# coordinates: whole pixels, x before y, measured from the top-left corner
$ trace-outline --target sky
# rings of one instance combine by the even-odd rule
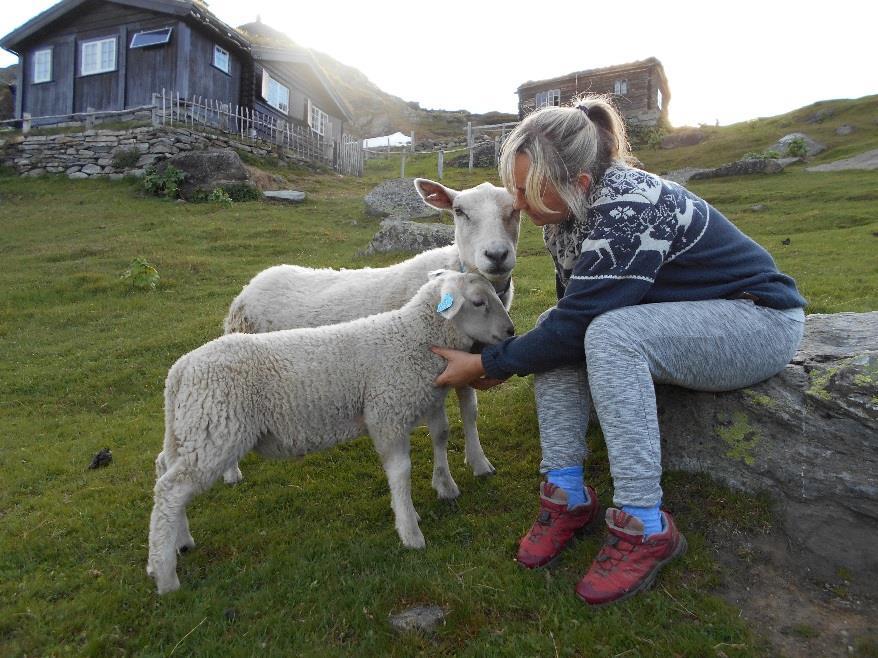
[[[872,0],[836,0],[830,3],[808,3],[777,0],[718,2],[685,0],[605,2],[550,0],[529,3],[510,0],[502,3],[456,0],[423,2],[398,0],[294,2],[290,0],[209,0],[210,11],[234,27],[261,17],[261,21],[287,34],[299,44],[328,54],[361,71],[383,91],[432,109],[517,112],[516,88],[525,81],[555,77],[572,72],[656,57],[662,62],[670,87],[669,115],[672,125],[728,124],[785,113],[816,101],[878,94],[878,52],[875,47],[878,4]],[[0,35],[5,35],[56,2],[51,0],[1,1]],[[0,49],[0,67],[16,63],[16,56]]]

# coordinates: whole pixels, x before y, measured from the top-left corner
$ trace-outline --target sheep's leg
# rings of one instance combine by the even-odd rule
[[[184,552],[191,549],[196,545],[190,533],[187,519],[184,512],[180,517],[175,544],[178,552]],[[156,475],[157,480],[161,478],[168,470],[168,466],[164,451],[159,453],[155,461]]]
[[[241,471],[236,461],[234,465],[229,468],[224,472],[223,477],[225,483],[231,485],[235,485],[243,480],[243,476]]]
[[[477,426],[478,407],[475,389],[468,387],[456,388],[465,438],[465,460],[471,467],[475,476],[489,476],[497,472],[485,455],[480,442]]]
[[[395,525],[403,545],[409,548],[425,548],[425,541],[418,524],[418,516],[411,499],[411,474],[410,441],[408,434],[395,437],[377,435],[373,434],[373,443],[381,458],[390,488],[392,509],[395,515]]]
[[[196,488],[187,475],[183,464],[179,461],[169,467],[156,483],[154,493],[154,505],[151,516],[149,539],[149,555],[146,573],[155,579],[159,595],[177,590],[180,586],[176,571],[178,540],[181,529],[184,525],[188,536],[188,522],[185,517],[185,508],[196,492]]]
[[[455,499],[460,495],[460,491],[451,474],[448,461],[447,450],[449,426],[444,404],[438,407],[427,415],[426,420],[432,441],[434,463],[432,481],[432,487],[437,491],[439,499]]]
[[[160,478],[164,475],[167,470],[167,465],[164,450],[157,455],[155,462],[156,479]]]
[[[176,540],[175,546],[178,553],[183,553],[195,548],[195,542],[190,532],[188,520],[186,513],[184,509],[179,516]]]

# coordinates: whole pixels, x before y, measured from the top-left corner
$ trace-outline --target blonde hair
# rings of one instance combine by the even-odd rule
[[[609,97],[600,95],[585,95],[574,99],[569,107],[546,107],[531,113],[512,131],[503,144],[499,166],[499,173],[504,186],[515,195],[514,169],[516,156],[521,153],[530,159],[531,166],[526,178],[524,193],[529,205],[541,212],[551,212],[540,199],[548,183],[552,185],[574,215],[584,218],[587,211],[587,194],[576,181],[580,173],[588,173],[594,186],[614,160],[628,161],[630,153],[624,122]]]

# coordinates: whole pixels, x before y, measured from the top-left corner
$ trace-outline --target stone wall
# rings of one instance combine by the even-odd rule
[[[76,133],[49,135],[17,135],[7,138],[0,138],[0,165],[13,168],[22,176],[37,176],[45,174],[65,174],[72,179],[106,176],[115,179],[128,175],[137,177],[145,175],[145,168],[182,151],[216,148],[230,148],[260,156],[273,154],[269,149],[246,143],[224,135],[218,135],[181,128],[155,127],[142,127],[126,130],[108,130],[94,129]]]

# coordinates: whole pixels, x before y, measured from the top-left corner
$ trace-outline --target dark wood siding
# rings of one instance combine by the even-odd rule
[[[618,108],[626,119],[635,123],[655,123],[667,116],[666,107],[657,108],[657,91],[662,89],[664,106],[669,94],[662,87],[662,81],[656,63],[642,65],[597,72],[584,76],[577,74],[521,88],[519,92],[519,114],[521,118],[535,109],[535,97],[538,92],[554,89],[560,89],[560,102],[562,106],[568,105],[578,94],[589,93],[604,94],[612,96]],[[623,80],[627,82],[627,93],[623,95],[616,95],[616,82]]]
[[[111,31],[105,30],[91,34],[82,34],[76,41],[76,49],[75,66],[76,76],[74,86],[74,112],[84,112],[91,108],[98,110],[113,110],[122,109],[124,101],[120,88],[120,81],[125,79],[120,73],[120,69],[124,71],[124,63],[126,51],[124,41],[126,33],[124,26]],[[84,76],[80,75],[81,67],[81,44],[93,38],[116,38],[116,67],[114,71]]]
[[[22,111],[38,116],[83,112],[90,108],[97,110],[115,110],[150,103],[152,91],[175,87],[176,78],[177,28],[169,44],[146,49],[129,50],[130,38],[135,32],[177,25],[176,17],[107,2],[91,2],[69,12],[62,20],[57,21],[22,45],[25,88],[22,95]],[[116,71],[84,76],[80,75],[81,42],[104,37],[117,39]],[[54,46],[53,61],[53,83],[32,84],[30,52],[47,46]]]
[[[170,41],[165,44],[143,48],[127,49],[126,84],[126,106],[134,107],[152,104],[152,93],[161,93],[163,88],[169,92],[176,89],[177,66],[176,64],[181,40],[185,40],[185,35],[181,35],[179,23],[165,21],[161,25],[150,26],[139,29],[129,29],[127,35],[127,45],[130,45],[133,35],[143,29],[173,28]],[[188,31],[188,26],[182,25]]]
[[[66,114],[72,112],[73,88],[70,73],[73,69],[74,45],[72,37],[62,36],[46,41],[24,53],[21,62],[23,83],[22,90],[25,111],[34,116],[52,116]],[[37,84],[33,84],[33,53],[44,48],[52,48],[52,60],[51,81]]]
[[[308,125],[308,104],[309,100],[329,116],[329,125],[324,136],[328,139],[341,140],[343,120],[332,113],[335,105],[307,65],[279,62],[266,63],[270,76],[285,86],[290,90],[289,115],[285,115],[265,102],[259,97],[261,92],[261,65],[256,65],[257,81],[254,108],[258,111],[301,125]]]
[[[229,52],[230,64],[230,70],[228,74],[213,66],[213,59],[214,47],[218,42],[193,28],[190,39],[189,70],[189,96],[196,95],[209,99],[231,104],[238,104],[240,96],[240,85],[242,66],[240,56],[226,44],[218,44]]]

